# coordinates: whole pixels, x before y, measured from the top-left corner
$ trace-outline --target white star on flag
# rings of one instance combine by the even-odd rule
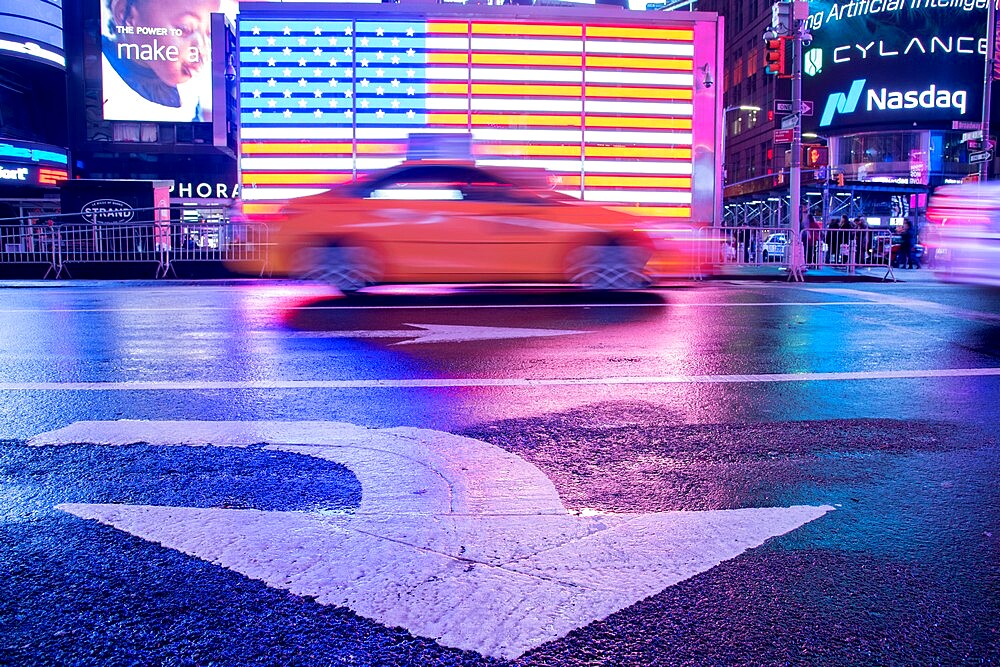
[[[344,54],[349,58],[351,57],[353,53],[353,49],[350,47],[346,47],[344,50]]]
[[[307,107],[307,103],[306,100],[302,99],[304,100],[299,100],[298,105],[301,108],[305,108]]]
[[[301,36],[298,40],[299,47],[300,46],[305,46],[307,42],[306,38]]]
[[[377,60],[383,60],[384,58],[384,54],[381,50],[377,52],[376,55]]]
[[[315,98],[321,98],[323,93],[319,90],[315,90],[313,93]]]
[[[283,115],[285,118],[289,118],[293,115],[292,114],[291,110],[287,109],[285,111],[284,109]]]
[[[368,108],[369,104],[367,99],[362,99],[360,105],[363,108]]]
[[[260,30],[259,26],[254,25],[252,29],[252,34],[256,36],[260,34]]]
[[[322,70],[319,68],[314,68],[313,73],[315,77],[320,77],[322,74]]]
[[[383,77],[384,75],[384,70],[380,68],[376,70],[376,76],[379,77]]]
[[[256,98],[260,98],[261,96],[261,92],[259,89],[255,89],[253,92],[253,96]]]
[[[376,30],[376,36],[380,37],[384,36],[384,31],[382,27],[378,27]]]
[[[364,68],[368,67],[369,62],[367,58],[362,58],[360,62],[361,63],[361,67]]]
[[[255,109],[252,115],[256,118],[260,118],[262,114],[261,110],[259,109]]]
[[[406,54],[410,57],[414,57],[415,53],[414,49],[411,46],[406,52]]]
[[[395,88],[395,87],[399,87],[400,83],[401,82],[397,79],[393,79],[391,82],[391,86]]]
[[[301,67],[305,67],[307,63],[306,59],[304,58],[300,58],[298,62],[299,66]]]
[[[351,90],[345,90],[344,93],[345,98],[351,98],[353,94]]]
[[[261,51],[262,50],[258,47],[254,47],[251,52],[254,56],[260,55]]]
[[[272,76],[267,82],[268,86],[271,87],[275,87],[277,82]]]
[[[314,35],[319,36],[323,33],[322,32],[321,28],[317,26],[317,27],[314,28]]]
[[[384,94],[384,90],[381,85],[376,88],[376,94],[380,96]]]
[[[318,109],[316,109],[313,113],[313,114],[316,118],[320,118],[324,115],[323,114],[322,110]]]
[[[276,64],[276,59],[272,57],[270,58],[269,58],[267,62],[269,67],[274,67]]]
[[[300,78],[299,82],[298,82],[300,87],[306,87],[308,82],[305,78]]]
[[[381,119],[382,118],[383,118],[385,114],[383,110],[382,109],[378,109],[375,114],[377,118]]]
[[[268,46],[274,46],[276,43],[276,39],[272,36],[271,36],[267,38],[267,42]]]
[[[283,30],[283,34],[287,36],[291,34],[291,30],[290,27],[286,26],[285,26]]]
[[[252,71],[252,76],[257,77],[261,76],[261,72],[260,68],[254,68]]]
[[[390,59],[393,65],[398,65],[400,61],[399,57],[395,55],[393,55],[391,59]]]
[[[292,96],[292,91],[289,89],[284,89],[283,94],[284,98],[291,98]]]
[[[406,114],[409,119],[413,119],[415,116],[415,112],[412,110],[408,110]]]
[[[397,99],[393,99],[391,103],[391,106],[395,109],[399,107],[399,102]]]
[[[321,56],[323,52],[321,48],[317,47],[313,50],[314,55],[318,56],[317,57]]]
[[[332,67],[336,67],[337,65],[337,61],[335,57],[331,57],[329,61],[329,65]]]
[[[362,46],[367,47],[369,43],[368,38],[366,37],[362,37],[359,41]]]
[[[360,82],[361,86],[366,88],[368,87],[370,82],[367,78],[363,78]]]
[[[331,99],[328,104],[329,108],[334,108],[338,107],[338,101],[334,99]]]
[[[286,56],[292,55],[291,54],[291,48],[286,46],[282,51],[282,53]]]
[[[288,77],[292,76],[291,75],[291,71],[290,68],[285,68],[283,71],[283,76]]]
[[[399,45],[399,39],[395,37],[393,37],[391,41],[391,45],[394,47],[398,47]]]
[[[337,46],[337,37],[334,36],[329,38],[329,45],[332,46]]]
[[[337,86],[338,82],[337,79],[333,78],[332,77],[329,81],[329,85],[332,87],[333,87]]]
[[[351,118],[353,114],[352,110],[348,109],[344,111],[344,113],[345,117],[349,119]]]
[[[348,25],[345,29],[345,36],[351,36],[352,34],[352,28],[349,26]]]
[[[411,37],[415,36],[414,35],[414,30],[411,26],[410,28],[408,28],[406,32],[406,36]]]
[[[415,89],[411,86],[406,89],[407,96],[413,96],[415,93]]]
[[[270,99],[268,102],[268,106],[271,108],[275,108],[277,103],[277,101],[273,99]]]

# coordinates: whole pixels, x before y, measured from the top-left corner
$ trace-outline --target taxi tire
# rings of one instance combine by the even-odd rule
[[[378,261],[375,252],[363,246],[353,245],[330,244],[323,246],[313,246],[302,251],[299,264],[302,268],[299,278],[310,280],[315,280],[333,286],[345,293],[355,292],[376,282]]]
[[[570,252],[567,257],[567,276],[572,283],[589,290],[620,290],[639,289],[647,286],[649,282],[643,271],[647,258],[647,253],[641,248],[626,244],[612,243],[600,245],[581,246]]]

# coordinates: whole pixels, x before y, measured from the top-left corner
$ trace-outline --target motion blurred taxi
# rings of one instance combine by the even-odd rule
[[[927,218],[934,227],[925,234],[937,276],[944,281],[984,284],[1000,286],[1000,183],[972,183],[944,186],[937,189],[928,203]]]
[[[647,266],[656,245],[639,217],[574,199],[554,191],[544,171],[502,168],[481,168],[470,162],[424,161],[406,163],[319,194],[294,200],[284,208],[276,228],[271,232],[272,250],[269,267],[277,274],[323,281],[347,293],[378,283],[474,282],[564,282],[591,289],[635,289],[648,284]]]

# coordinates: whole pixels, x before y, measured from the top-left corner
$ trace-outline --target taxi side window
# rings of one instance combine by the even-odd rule
[[[513,184],[502,182],[481,171],[471,168],[434,165],[407,168],[396,172],[370,184],[364,197],[372,199],[415,200],[455,200],[494,201],[513,201]]]

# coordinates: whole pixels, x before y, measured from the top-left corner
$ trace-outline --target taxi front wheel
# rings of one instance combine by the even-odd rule
[[[572,283],[588,289],[599,290],[616,290],[639,289],[647,286],[649,282],[643,271],[648,255],[644,248],[628,245],[607,244],[601,245],[582,246],[571,251],[567,257],[567,276]]]
[[[362,246],[342,245],[328,245],[307,248],[300,252],[297,264],[300,268],[299,277],[306,280],[316,280],[335,287],[346,293],[357,291],[376,282],[378,261],[376,254],[371,250]]]

